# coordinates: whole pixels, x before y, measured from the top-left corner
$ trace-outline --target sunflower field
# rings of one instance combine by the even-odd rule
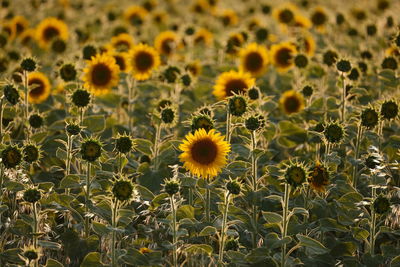
[[[372,266],[400,266],[400,122],[399,118],[400,74],[400,0],[394,0],[110,0],[0,0],[0,267],[112,267],[144,266],[203,267]]]

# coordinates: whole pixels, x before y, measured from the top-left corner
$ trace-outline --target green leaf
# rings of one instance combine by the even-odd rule
[[[81,186],[80,181],[80,177],[77,175],[68,175],[61,180],[59,188],[61,189],[72,188],[80,188]]]
[[[395,256],[397,257],[393,258],[390,264],[391,267],[399,267],[400,265],[400,256]]]
[[[369,235],[369,232],[366,230],[359,227],[354,227],[353,226],[352,231],[354,238],[360,241],[363,241],[367,239]]]
[[[56,154],[57,158],[58,158],[65,161],[67,158],[67,152],[63,149],[59,147],[58,147],[56,151]]]
[[[96,252],[90,252],[90,253],[86,255],[81,264],[80,267],[102,267],[106,266],[100,261],[101,257],[100,253]]]
[[[215,227],[209,226],[205,226],[207,227],[203,228],[199,234],[199,236],[206,236],[215,235],[217,233],[217,229]]]
[[[111,232],[111,230],[105,225],[101,223],[96,222],[92,222],[92,227],[94,232],[97,234],[101,236],[105,236]]]
[[[194,207],[190,205],[183,205],[179,207],[177,211],[177,219],[178,221],[185,218],[194,219]]]
[[[39,189],[42,190],[47,193],[50,192],[53,187],[54,187],[54,183],[50,182],[42,182],[44,183],[39,183],[38,186]]]
[[[306,236],[298,234],[295,236],[299,239],[300,243],[298,243],[302,246],[307,247],[309,252],[312,254],[324,254],[330,251],[322,244],[318,241],[307,236]]]
[[[154,194],[149,190],[145,187],[140,185],[137,185],[136,188],[138,191],[142,199],[146,200],[147,201],[152,201],[154,198]]]
[[[191,254],[203,254],[211,255],[211,254],[213,250],[211,246],[204,244],[193,244],[184,249],[185,252]]]
[[[64,265],[58,261],[53,259],[48,259],[46,263],[46,266],[44,267],[64,267]]]
[[[18,182],[12,181],[8,181],[4,183],[4,187],[8,190],[12,192],[18,192],[24,190],[25,190],[25,188],[23,184]]]
[[[151,155],[152,154],[152,150],[153,144],[149,140],[140,138],[135,139],[135,141],[136,146],[135,149],[140,152],[147,155]]]
[[[85,117],[83,121],[83,126],[84,126],[89,130],[92,132],[100,132],[104,130],[105,128],[105,119],[104,115],[94,115],[86,117]]]
[[[49,249],[59,250],[61,249],[61,245],[59,243],[48,241],[43,240],[39,240],[38,242],[39,246],[44,248]]]
[[[127,264],[129,264],[135,266],[149,265],[149,262],[146,256],[141,253],[137,250],[133,248],[129,248],[127,251],[127,253],[121,257],[122,261],[123,261]]]
[[[19,254],[22,252],[20,248],[12,248],[14,249],[9,249],[4,251],[0,253],[0,259],[2,259],[2,262],[8,262],[17,264],[20,266],[21,266],[25,265],[21,258],[20,258]],[[6,264],[5,266],[7,266]]]
[[[283,220],[282,216],[279,214],[272,212],[262,212],[263,214],[264,219],[270,224],[280,224]]]

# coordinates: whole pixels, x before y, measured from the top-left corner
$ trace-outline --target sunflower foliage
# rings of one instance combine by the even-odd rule
[[[400,228],[400,128],[399,119],[400,1],[383,0],[347,1],[197,0],[146,0],[130,1],[62,0],[46,1],[2,0],[0,17],[0,266],[280,266],[398,266],[400,262],[399,232]]]

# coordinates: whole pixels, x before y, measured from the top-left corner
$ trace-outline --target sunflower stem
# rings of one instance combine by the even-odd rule
[[[80,108],[79,112],[80,110],[80,117],[79,122],[80,120],[80,126],[84,125],[83,124],[84,116],[84,108]]]
[[[205,201],[206,215],[206,222],[210,222],[211,220],[210,214],[210,210],[211,194],[208,183],[207,182],[206,189],[206,197]]]
[[[285,183],[284,195],[284,199],[282,205],[283,210],[283,214],[282,231],[283,229],[282,235],[282,239],[284,239],[287,235],[288,222],[289,204],[290,191],[290,187],[288,183]],[[286,256],[286,248],[287,250],[286,243],[282,245],[281,263],[281,267],[283,267],[285,266]]]
[[[360,146],[362,133],[362,128],[361,121],[358,126],[357,133],[356,141],[355,156],[355,161],[359,160],[358,159]],[[356,162],[354,166],[353,165],[352,178],[352,183],[354,188],[356,188],[357,184],[357,168],[358,170],[357,162]]]
[[[118,173],[122,173],[123,169],[122,162],[122,157],[121,152],[118,152]]]
[[[345,121],[345,114],[346,98],[346,93],[345,78],[343,73],[341,74],[342,86],[342,100],[341,111],[342,109],[341,116],[341,122],[344,123]]]
[[[231,115],[229,110],[229,106],[227,106],[227,113],[226,130],[226,138],[228,143],[230,143],[231,137]]]
[[[33,221],[34,225],[33,230],[34,231],[33,236],[33,244],[35,251],[37,248],[38,238],[37,233],[38,235],[38,218],[37,207],[37,203],[36,202],[32,204],[33,206]],[[34,266],[37,267],[38,265],[38,259],[34,260]]]
[[[128,126],[131,133],[132,133],[133,129],[133,118],[132,114],[133,110],[133,105],[134,91],[136,87],[136,78],[135,80],[132,76],[131,78],[131,82],[127,83],[129,84],[128,93]]]
[[[170,201],[172,213],[172,222],[173,240],[173,266],[176,267],[178,266],[177,259],[177,228],[176,209],[175,204],[174,197],[172,194],[170,197]]]
[[[118,204],[118,200],[117,198],[113,204],[112,213],[112,232],[111,251],[111,267],[117,266],[116,259],[115,243],[116,239],[116,233],[115,229],[117,226],[117,222]]]
[[[162,128],[161,125],[161,121],[156,127],[156,134],[154,144],[154,169],[157,170],[158,168],[158,160],[159,148],[159,144],[161,136],[161,132]]]
[[[91,166],[90,162],[87,162],[86,181],[85,203],[85,237],[88,238],[90,233],[89,216],[88,214],[89,210],[89,206],[88,208],[90,197],[90,174]]]
[[[27,71],[24,70],[23,72],[24,80],[24,89],[25,97],[24,101],[25,107],[25,121],[28,121],[29,108],[28,95],[28,78]]]
[[[225,236],[226,232],[227,216],[229,206],[229,202],[230,194],[228,191],[225,191],[224,204],[224,208],[222,220],[221,234],[219,248],[219,261],[222,265],[223,261],[224,251],[225,241],[226,237]]]
[[[258,189],[257,182],[257,159],[255,153],[257,143],[256,136],[256,132],[252,130],[251,135],[251,149],[252,147],[251,154],[252,175],[253,198],[252,213],[252,217],[254,226],[253,237],[253,248],[254,248],[258,247],[257,246],[258,224],[257,215],[258,214],[256,202],[255,204],[256,199],[255,195]]]
[[[370,231],[370,253],[372,257],[374,254],[375,248],[375,244],[376,226],[376,214],[372,206],[372,204],[376,197],[376,189],[373,183],[372,192],[371,210],[371,214]]]

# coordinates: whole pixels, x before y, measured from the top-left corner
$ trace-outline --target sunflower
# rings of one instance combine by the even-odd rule
[[[160,64],[160,58],[158,52],[154,48],[144,44],[137,45],[130,51],[128,61],[132,71],[132,74],[136,80],[144,80],[148,79],[151,75],[152,71],[157,68]]]
[[[230,151],[230,144],[224,140],[224,136],[212,129],[208,132],[203,128],[198,130],[193,134],[189,133],[179,148],[183,153],[179,157],[185,168],[193,174],[206,178],[212,178],[218,175],[227,162],[227,155]]]
[[[30,88],[29,92],[28,93],[28,99],[30,103],[37,104],[41,103],[45,101],[46,101],[50,94],[51,88],[49,80],[46,76],[46,75],[40,72],[31,72],[28,76],[28,84]]]
[[[221,73],[217,79],[215,84],[213,93],[218,99],[222,100],[232,95],[244,92],[255,84],[255,79],[251,77],[251,73],[246,73],[241,71],[237,72],[238,71],[232,71]]]
[[[284,92],[279,101],[279,103],[282,109],[287,115],[291,115],[292,114],[297,113],[304,109],[304,99],[302,94],[298,92],[293,90],[289,90],[289,91]]]
[[[316,7],[312,13],[310,18],[312,23],[319,31],[323,32],[325,28],[325,25],[328,21],[328,17],[326,12],[324,8],[320,7]]]
[[[99,95],[109,92],[111,88],[117,85],[119,81],[119,67],[114,58],[110,54],[104,53],[95,56],[89,61],[87,61],[87,66],[84,70],[84,77],[83,75],[84,87],[86,88],[94,94]]]
[[[19,37],[20,43],[24,46],[29,46],[31,42],[35,39],[36,33],[35,29],[31,28],[28,28],[30,29],[26,29],[24,32],[23,31]]]
[[[318,192],[325,192],[325,187],[330,184],[329,183],[329,172],[326,166],[322,165],[321,163],[317,162],[311,169],[310,173],[309,174],[308,181],[311,188]]]
[[[293,65],[294,53],[295,55],[297,51],[296,48],[292,43],[288,42],[284,42],[279,44],[273,45],[271,47],[271,52],[270,50],[271,60],[272,64],[276,67],[278,71],[283,72],[284,72],[290,69]]]
[[[144,20],[148,13],[148,11],[144,8],[140,6],[135,6],[137,5],[133,6],[132,6],[127,9],[124,14],[125,19],[133,26],[138,26],[142,24],[143,24]]]
[[[116,62],[117,66],[118,65],[121,72],[129,72],[130,70],[130,66],[128,63],[128,53],[126,52],[112,52],[111,54],[114,58]]]
[[[172,31],[164,31],[157,35],[156,39],[155,37],[154,45],[157,51],[162,55],[169,56],[173,54],[177,47],[179,40],[179,39],[176,33]]]
[[[16,16],[12,19],[12,23],[15,25],[16,35],[17,36],[21,35],[28,27],[29,26],[29,22],[25,17],[21,16]]]
[[[268,56],[267,49],[263,46],[256,43],[252,43],[245,47],[241,49],[239,53],[240,55],[240,70],[244,72],[248,72],[255,76],[259,76],[263,74],[266,70],[268,62]]]
[[[301,46],[304,50],[304,51],[307,55],[311,57],[314,55],[316,47],[316,43],[313,37],[309,34],[305,34],[305,35],[301,40]]]
[[[237,55],[239,49],[245,41],[244,37],[242,33],[234,33],[230,35],[227,41],[226,48],[226,53],[230,54],[231,55]]]
[[[295,5],[288,3],[285,4],[275,9],[274,9],[272,13],[273,16],[279,23],[288,25],[294,23],[295,16],[297,12],[297,8]]]
[[[40,22],[36,29],[36,38],[40,47],[45,48],[47,48],[53,40],[58,39],[60,39],[66,41],[68,38],[68,26],[63,21],[58,19],[54,17],[50,17],[45,19]]]
[[[189,63],[185,66],[185,70],[187,70],[193,77],[197,77],[201,74],[202,68],[201,64],[199,60],[196,60]]]
[[[232,26],[237,24],[238,22],[238,17],[235,11],[231,9],[226,9],[221,12],[220,17],[224,26]]]
[[[2,25],[1,29],[3,33],[4,32],[8,35],[8,39],[11,41],[12,40],[16,37],[16,27],[14,23],[11,22],[13,21],[7,21]]]
[[[312,24],[312,23],[307,17],[300,15],[296,14],[294,20],[294,26],[297,27],[308,29],[311,28]]]
[[[168,17],[168,13],[162,10],[160,10],[152,13],[152,21],[156,24],[163,24],[167,21]]]
[[[131,50],[134,45],[134,41],[133,37],[130,34],[126,33],[121,33],[116,36],[112,37],[110,42],[109,47],[118,51],[123,51],[125,52]]]
[[[201,28],[197,30],[194,36],[194,43],[197,44],[203,44],[208,46],[211,45],[211,44],[213,40],[213,35],[211,32],[204,28]]]

